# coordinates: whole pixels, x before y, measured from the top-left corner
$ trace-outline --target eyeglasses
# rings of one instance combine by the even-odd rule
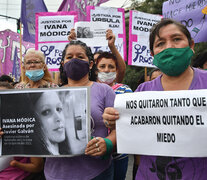
[[[32,64],[37,65],[43,62],[41,61],[29,61],[25,63],[27,64],[25,65],[31,65]]]

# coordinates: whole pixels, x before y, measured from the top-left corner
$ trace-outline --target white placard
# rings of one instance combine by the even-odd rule
[[[108,43],[106,39],[106,31],[108,28],[108,26],[103,24],[104,23],[92,22],[76,22],[75,24],[75,28],[77,36],[77,40],[79,40],[87,44],[87,46],[98,46],[102,45],[104,46],[108,45]]]
[[[120,113],[120,119],[116,121],[117,139],[117,143],[118,153],[123,153],[147,155],[175,156],[188,157],[207,157],[207,115],[206,111],[207,107],[207,90],[189,90],[185,91],[148,91],[144,92],[128,93],[116,96],[115,103],[115,107]]]
[[[154,24],[155,24],[161,20],[161,16],[147,13],[140,12],[138,11],[130,10],[130,14],[129,31],[129,49],[128,64],[131,65],[146,67],[155,67],[153,64],[153,58],[150,52],[149,41],[150,30]]]
[[[62,52],[64,49],[66,44],[69,43],[68,38],[70,31],[74,26],[74,24],[77,20],[77,12],[69,11],[71,12],[44,12],[36,13],[36,24],[35,49],[41,50],[45,55],[46,59],[45,61],[50,71],[59,71],[61,56],[62,58]]]

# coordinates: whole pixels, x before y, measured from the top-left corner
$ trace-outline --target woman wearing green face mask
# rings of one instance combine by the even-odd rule
[[[196,68],[192,68],[190,65],[191,58],[193,54],[194,43],[189,32],[186,27],[179,23],[173,20],[169,19],[163,19],[157,24],[152,28],[150,35],[150,47],[151,53],[154,57],[153,63],[161,70],[163,74],[151,81],[146,82],[138,86],[135,92],[142,91],[158,91],[181,90],[207,89],[207,83],[206,79],[207,75],[207,72]],[[166,157],[158,156],[141,156],[140,163],[136,176],[136,180],[143,180],[147,179],[151,180],[170,179],[168,180],[181,179],[185,180],[200,179],[206,179],[207,175],[207,158]],[[104,121],[108,121],[109,127],[113,127],[116,121],[119,117],[119,113],[115,109],[111,108],[107,108],[104,112],[103,117]]]
[[[51,76],[45,63],[45,58],[44,53],[38,50],[35,50],[33,49],[28,51],[24,57],[23,73],[21,79],[22,77],[22,82],[17,84],[15,87],[16,89],[33,88],[45,88],[58,87],[57,85],[52,82],[53,81]]]

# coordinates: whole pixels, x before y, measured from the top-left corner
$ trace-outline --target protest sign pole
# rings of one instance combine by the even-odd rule
[[[146,83],[147,79],[147,67],[145,67],[145,79],[144,77]]]
[[[3,71],[2,60],[0,58],[0,66],[1,72],[2,74],[0,75],[3,75]]]
[[[22,66],[22,24],[20,21],[20,60],[21,74],[21,81],[24,81],[26,79],[23,79],[23,75]]]

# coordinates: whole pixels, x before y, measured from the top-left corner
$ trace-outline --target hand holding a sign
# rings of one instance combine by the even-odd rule
[[[108,40],[108,44],[109,48],[110,48],[114,46],[115,48],[115,34],[112,33],[114,32],[110,29],[109,28],[106,32],[106,39]]]
[[[2,129],[0,127],[0,139],[2,137],[3,133]]]
[[[85,150],[85,154],[87,155],[96,156],[101,156],[105,154],[107,149],[105,140],[103,139],[105,138],[100,137],[96,137],[89,141]]]
[[[115,109],[111,107],[109,107],[105,109],[103,115],[102,115],[105,126],[110,129],[115,129],[116,120],[119,119],[119,112]]]
[[[77,36],[76,37],[75,29],[74,28],[70,30],[70,35],[69,33],[68,39],[69,41],[76,40]]]

